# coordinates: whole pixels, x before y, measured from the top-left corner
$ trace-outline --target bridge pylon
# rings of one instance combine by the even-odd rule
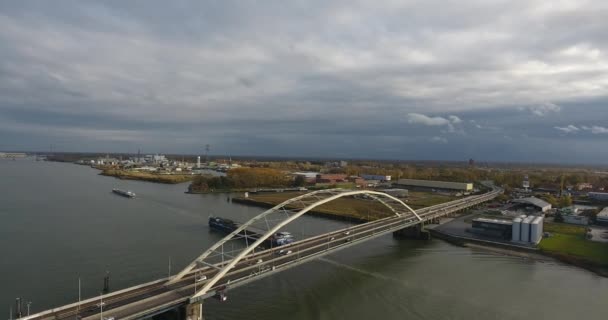
[[[194,303],[191,303],[187,305],[186,306],[185,319],[183,320],[204,320],[203,317],[203,309],[202,302],[198,302]]]

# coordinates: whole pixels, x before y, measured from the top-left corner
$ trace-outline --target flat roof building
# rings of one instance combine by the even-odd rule
[[[428,188],[449,190],[468,191],[473,191],[473,183],[452,182],[440,181],[427,180],[405,179],[399,179],[394,185],[404,186],[417,187]]]
[[[477,234],[504,239],[507,240],[511,240],[512,234],[513,223],[512,221],[496,219],[481,218],[477,218],[472,220],[472,228],[471,232]]]
[[[589,198],[595,200],[604,201],[608,201],[608,193],[600,192],[589,192],[588,195]]]

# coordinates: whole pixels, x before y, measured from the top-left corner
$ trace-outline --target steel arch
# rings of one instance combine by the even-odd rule
[[[227,264],[222,266],[221,270],[202,287],[192,298],[196,298],[208,292],[228,271],[248,254],[270,237],[286,225],[290,223],[311,210],[321,205],[339,198],[356,195],[368,195],[374,200],[379,202],[385,206],[397,216],[403,216],[409,213],[413,214],[418,220],[422,221],[422,218],[410,207],[402,201],[385,193],[368,190],[356,190],[330,189],[311,192],[288,200],[258,215],[247,222],[215,244],[196,259],[167,283],[171,284],[180,280],[200,263],[204,263],[204,260],[227,242],[233,239],[242,231],[246,229],[256,222],[263,219],[270,214],[282,211],[294,213],[271,228],[261,237],[252,244],[245,248]],[[304,204],[304,208],[296,210],[286,208],[289,204],[299,203]]]

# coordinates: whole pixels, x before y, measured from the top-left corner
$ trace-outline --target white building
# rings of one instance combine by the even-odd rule
[[[595,200],[604,201],[608,201],[608,193],[600,192],[589,192],[588,195],[589,198]]]
[[[574,215],[563,215],[564,222],[566,223],[580,225],[587,225],[589,224],[589,220],[588,217],[584,216]]]
[[[597,224],[606,225],[608,225],[608,207],[607,207],[600,211],[596,217]]]

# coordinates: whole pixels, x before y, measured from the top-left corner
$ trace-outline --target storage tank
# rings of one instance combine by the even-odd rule
[[[520,241],[520,237],[521,225],[522,219],[519,217],[515,217],[517,218],[513,219],[512,232],[512,240],[513,242],[517,242]]]
[[[544,218],[543,216],[539,217],[541,218],[539,223],[540,231],[540,238],[542,239],[544,232]]]
[[[541,227],[540,222],[541,224],[542,218],[540,217],[536,217],[530,224],[530,242],[535,244],[539,243],[542,235],[541,231]]]
[[[527,216],[522,222],[521,226],[520,241],[525,242],[530,242],[530,223],[533,221],[534,217],[532,216]]]

